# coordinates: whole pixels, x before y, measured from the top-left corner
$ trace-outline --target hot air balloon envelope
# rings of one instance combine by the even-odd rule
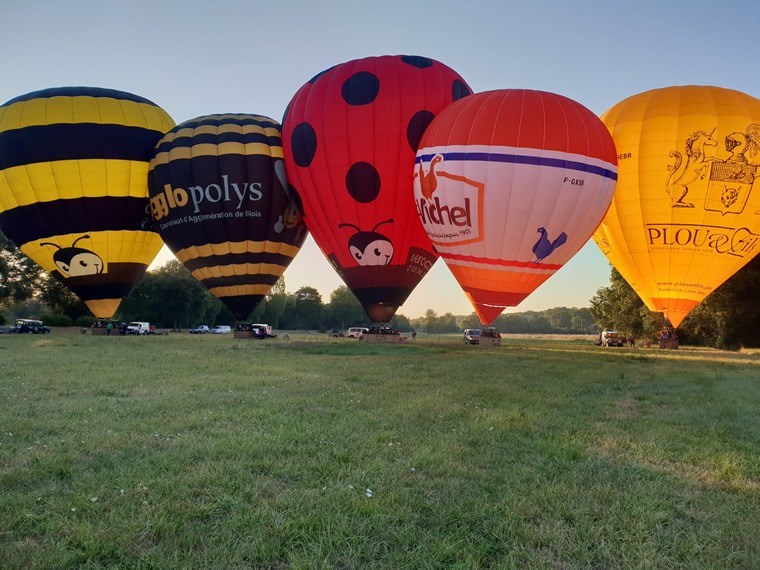
[[[352,61],[334,67],[316,76],[300,89],[289,104],[284,122],[285,155],[290,181],[303,200],[304,219],[316,242],[336,270],[361,303],[372,322],[388,322],[437,258],[415,214],[412,190],[412,171],[415,153],[424,130],[437,113],[453,101],[470,94],[470,89],[457,73],[435,60],[417,56],[381,56]]]
[[[423,136],[417,158],[414,189],[417,211],[429,237],[467,295],[484,324],[490,324],[507,306],[515,306],[560,268],[586,243],[610,204],[616,180],[615,151],[611,137],[597,117],[583,106],[565,97],[545,92],[513,89],[479,93],[452,104],[435,118]]]
[[[700,301],[756,255],[760,231],[760,100],[734,90],[703,86],[686,86],[657,89],[633,96],[615,105],[601,117],[615,139],[620,164],[618,192],[594,239],[605,255],[651,309],[664,312],[675,327]]]
[[[150,229],[147,190],[148,165],[155,143],[175,124],[164,111],[147,99],[125,92],[91,87],[63,87],[30,93],[11,100],[0,108],[0,228],[27,255],[81,298],[96,317],[105,318],[113,316],[122,298],[128,295],[162,246],[161,238]]]
[[[151,211],[156,228],[175,255],[205,286],[227,306],[238,320],[245,319],[276,282],[299,250],[307,234],[295,196],[289,193],[282,149],[280,124],[268,117],[242,114],[225,114],[199,117],[176,126],[158,144],[150,166],[149,180]]]

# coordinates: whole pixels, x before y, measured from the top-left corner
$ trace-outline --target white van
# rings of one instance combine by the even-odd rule
[[[228,325],[217,325],[212,328],[210,332],[213,334],[229,334],[231,331],[231,327]]]
[[[273,335],[273,330],[271,325],[258,323],[260,324],[251,324],[252,329],[256,332],[256,330],[263,332],[266,337],[274,337],[277,335]]]
[[[369,329],[364,327],[352,327],[348,329],[347,334],[348,337],[357,338],[361,338],[362,335],[369,332]]]
[[[128,324],[126,331],[129,335],[145,335],[149,334],[150,330],[150,326],[148,322],[132,322]]]

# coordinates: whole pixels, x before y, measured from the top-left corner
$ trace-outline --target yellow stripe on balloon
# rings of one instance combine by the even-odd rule
[[[166,132],[174,126],[174,122],[168,114],[157,106],[126,100],[106,97],[66,96],[44,97],[22,101],[0,108],[0,132],[28,127],[61,124],[91,123],[96,124],[114,124]]]
[[[278,277],[284,273],[286,267],[281,265],[268,263],[247,263],[243,264],[232,264],[228,265],[203,267],[192,272],[193,276],[200,280],[223,277],[228,277],[241,275],[270,275]]]
[[[271,156],[275,158],[284,158],[283,151],[281,146],[273,146],[263,143],[248,143],[226,142],[216,145],[207,143],[195,145],[191,147],[185,147],[175,148],[170,151],[157,153],[151,162],[152,166],[167,164],[174,160],[182,160],[194,158],[202,156],[219,156],[227,154],[248,155],[257,155]]]
[[[210,288],[209,291],[218,298],[251,295],[264,295],[268,294],[272,287],[270,284],[258,284],[252,285],[240,285],[220,287]]]
[[[279,254],[294,258],[301,248],[280,242],[262,241],[249,241],[241,242],[227,242],[215,244],[208,244],[200,246],[194,246],[177,251],[175,255],[180,262],[184,263],[189,260],[199,258],[232,254],[253,253],[264,253]]]
[[[40,202],[50,202],[61,199],[71,199],[85,197],[126,197],[147,198],[146,184],[148,167],[147,162],[112,159],[83,159],[38,163],[11,167],[0,171],[0,212]]]
[[[250,124],[242,125],[228,123],[217,126],[215,125],[204,125],[197,127],[192,127],[184,128],[174,132],[167,133],[161,141],[161,144],[166,144],[180,138],[203,135],[220,135],[229,133],[248,134],[262,134],[269,136],[280,138],[281,136],[280,130],[273,125],[270,127]]]

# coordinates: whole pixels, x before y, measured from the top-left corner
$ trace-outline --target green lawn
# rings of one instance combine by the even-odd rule
[[[602,349],[580,340],[505,339],[502,347],[488,350],[463,345],[458,338],[420,339],[414,344],[381,347],[347,339],[292,335],[290,340],[236,340],[228,336],[93,337],[56,331],[51,336],[1,335],[0,344],[0,567],[125,566],[129,567],[464,568],[759,568],[760,558],[760,353],[702,350]]]

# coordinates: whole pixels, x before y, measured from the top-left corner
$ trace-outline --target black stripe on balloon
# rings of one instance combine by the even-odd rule
[[[245,295],[241,296],[219,296],[219,298],[228,308],[236,319],[239,321],[246,319],[252,312],[264,297],[263,295]]]
[[[123,125],[81,123],[77,124],[57,124],[25,127],[0,133],[0,170],[16,166],[44,162],[83,159],[109,159],[128,160],[148,162],[152,155],[153,148],[163,135],[160,131]]]
[[[66,87],[50,88],[29,93],[19,96],[6,102],[2,107],[8,106],[18,102],[62,96],[67,97],[84,96],[116,99],[157,106],[156,104],[149,100],[134,94],[117,90],[93,87],[74,86],[72,87]]]
[[[208,267],[215,267],[245,264],[249,263],[253,264],[264,263],[277,265],[285,267],[291,262],[293,258],[287,255],[271,253],[247,253],[220,255],[190,259],[183,263],[188,270],[193,271]]]
[[[218,118],[202,117],[184,122],[173,128],[171,132],[175,132],[181,129],[190,128],[196,128],[204,126],[214,126],[233,125],[246,126],[253,125],[268,128],[281,128],[280,124],[272,119],[262,116],[258,118],[248,115],[235,116],[227,115]]]
[[[219,134],[191,134],[187,136],[178,137],[169,141],[161,142],[154,152],[156,153],[168,151],[174,148],[185,147],[191,147],[198,144],[214,144],[214,145],[231,142],[247,144],[254,143],[260,143],[276,147],[282,147],[282,140],[280,136],[268,136],[262,133],[245,133],[228,132]]]
[[[50,274],[58,280],[83,300],[87,301],[101,299],[119,299],[128,296],[135,284],[146,271],[147,265],[142,263],[120,262],[110,262],[105,273],[94,275],[75,277],[64,277],[58,271],[54,271]]]
[[[379,303],[398,306],[402,305],[411,292],[411,288],[385,287],[366,287],[364,288],[351,288],[351,290],[363,306],[364,305]]]
[[[4,211],[0,215],[0,230],[19,246],[29,242],[58,235],[75,234],[102,231],[133,231],[146,229],[150,217],[146,212],[148,205],[147,198],[105,196],[96,198],[81,198],[40,202]]]
[[[250,274],[248,275],[235,275],[224,277],[217,277],[201,279],[202,284],[208,288],[246,285],[274,285],[280,277],[274,275]]]

